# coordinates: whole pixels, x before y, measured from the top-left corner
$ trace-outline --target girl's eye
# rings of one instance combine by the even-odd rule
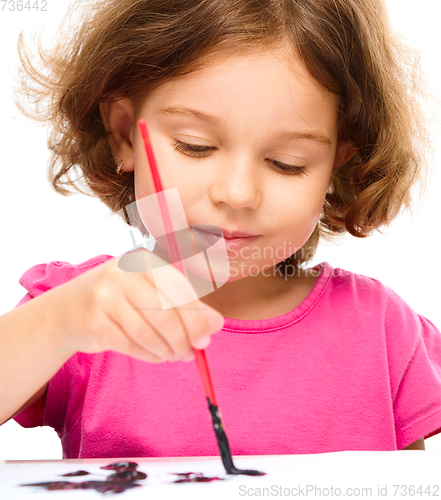
[[[200,157],[207,156],[207,151],[217,149],[214,147],[205,146],[189,144],[178,141],[177,140],[174,144],[175,149],[178,151],[191,156]]]
[[[176,141],[173,145],[177,151],[181,152],[190,156],[201,157],[208,156],[207,152],[217,149],[214,147],[206,146],[190,144],[184,143],[180,141]],[[285,164],[277,161],[268,159],[267,161],[271,164],[276,166],[278,171],[285,174],[303,176],[309,174],[305,167],[302,167]]]
[[[275,165],[281,173],[292,175],[304,176],[308,175],[308,170],[304,167],[289,165],[273,160],[268,160],[270,163]]]

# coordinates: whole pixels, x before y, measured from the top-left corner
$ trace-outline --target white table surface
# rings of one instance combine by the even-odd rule
[[[134,458],[40,461],[14,461],[0,462],[0,500],[6,500],[47,498],[53,500],[95,499],[112,496],[91,490],[48,491],[39,488],[18,486],[23,483],[54,481],[79,481],[105,479],[105,475],[112,472],[100,470],[100,466],[119,461],[136,461],[139,465],[138,470],[149,474],[140,487],[118,494],[117,498],[138,499],[188,498],[196,499],[275,498],[321,498],[325,497],[390,498],[441,498],[441,451],[404,450],[393,452],[351,451],[306,455],[290,455],[233,457],[237,468],[252,468],[264,471],[268,475],[261,477],[233,476],[226,475],[219,457],[163,458]],[[207,476],[218,476],[226,480],[206,483],[173,484],[173,472],[200,472]],[[95,475],[64,478],[59,475],[81,469],[87,470]]]

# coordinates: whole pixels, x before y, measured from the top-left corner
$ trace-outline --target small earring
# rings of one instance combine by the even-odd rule
[[[118,166],[116,170],[116,172],[119,176],[121,174],[121,170],[125,162],[125,160],[121,160],[121,161]]]

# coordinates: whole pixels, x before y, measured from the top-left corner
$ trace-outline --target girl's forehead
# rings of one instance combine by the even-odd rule
[[[206,55],[200,66],[194,71],[170,80],[146,96],[141,103],[138,113],[173,107],[190,107],[208,110],[217,116],[228,116],[236,120],[242,119],[242,114],[258,115],[263,119],[277,116],[288,121],[290,117],[296,114],[303,116],[306,121],[314,121],[318,125],[335,124],[336,106],[335,96],[324,90],[308,71],[300,56],[292,49],[282,46],[274,47],[259,47],[235,51],[226,54],[215,52]]]
[[[165,95],[169,96],[175,93],[180,95],[198,93],[205,88],[211,93],[215,89],[219,91],[228,88],[232,91],[239,92],[242,87],[252,84],[250,91],[257,88],[261,91],[267,90],[271,93],[276,89],[285,86],[296,92],[333,102],[334,96],[328,92],[312,77],[300,56],[291,45],[285,45],[247,47],[241,49],[231,50],[226,53],[215,51],[210,52],[200,59],[196,69],[183,75],[172,78],[145,97],[153,95],[160,97]]]

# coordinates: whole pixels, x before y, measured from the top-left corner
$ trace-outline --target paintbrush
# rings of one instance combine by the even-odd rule
[[[209,409],[223,464],[228,475],[229,474],[264,475],[265,473],[253,470],[242,470],[238,469],[234,466],[230,449],[225,431],[222,422],[216,398],[210,369],[205,351],[192,348],[205,395],[208,402]],[[159,194],[163,191],[162,184],[153,151],[146,121],[140,118],[138,125],[143,141],[148,162],[152,176],[155,190],[158,196],[162,220],[165,228],[170,257],[174,266],[188,278],[184,262],[182,261],[180,249],[173,228],[172,222],[165,197]]]

